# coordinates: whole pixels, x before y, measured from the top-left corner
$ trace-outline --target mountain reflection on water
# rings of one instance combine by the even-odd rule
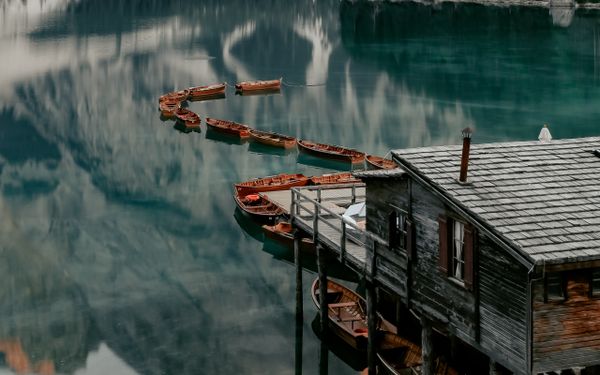
[[[204,116],[229,119],[264,129],[347,146],[382,155],[392,148],[454,143],[465,126],[476,128],[475,141],[535,139],[543,122],[548,122],[555,138],[597,135],[600,64],[600,30],[595,12],[575,13],[567,29],[556,26],[547,10],[445,5],[435,9],[421,4],[382,4],[329,1],[270,1],[266,7],[246,0],[170,1],[7,1],[0,1],[0,44],[3,66],[0,72],[0,348],[0,366],[22,373],[12,361],[16,358],[32,372],[70,374],[114,373],[171,374],[293,373],[299,367],[307,374],[318,372],[319,342],[305,317],[301,359],[295,356],[295,286],[288,252],[276,254],[237,225],[232,197],[232,182],[287,171],[314,174],[341,168],[290,152],[279,153],[206,133],[178,134],[171,121],[160,121],[156,99],[163,92],[199,84],[285,77],[280,95],[238,96],[229,90],[225,99],[189,103],[189,108]],[[330,374],[356,373],[333,352],[328,363]],[[305,290],[305,316],[312,316],[313,306]],[[314,275],[314,266],[304,272],[306,290]]]

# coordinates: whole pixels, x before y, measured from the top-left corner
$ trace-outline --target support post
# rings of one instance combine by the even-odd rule
[[[366,285],[367,289],[367,302],[368,334],[367,357],[368,371],[369,375],[377,375],[377,370],[376,366],[377,362],[376,352],[377,346],[376,340],[377,338],[377,314],[376,310],[377,302],[377,291],[374,282],[370,282],[368,281]]]
[[[295,371],[296,375],[302,375],[302,360],[303,326],[303,302],[302,269],[301,262],[300,243],[301,239],[299,231],[295,229],[294,234],[294,255],[296,275],[296,329],[295,333],[296,337],[295,356]]]
[[[339,260],[341,264],[344,264],[344,261],[346,249],[346,241],[347,237],[346,230],[346,224],[343,218],[342,217],[341,224],[342,224],[341,231],[340,249],[340,253]]]
[[[501,371],[499,366],[496,362],[491,359],[489,361],[489,374],[492,375],[502,375],[502,371]]]
[[[421,375],[434,375],[434,364],[435,358],[433,344],[433,332],[431,324],[426,318],[422,317],[421,319],[422,333],[422,370]]]
[[[313,226],[313,242],[316,244],[318,240],[318,230],[319,210],[319,205],[315,201],[314,206]]]
[[[327,277],[326,256],[324,248],[319,244],[317,244],[317,256],[319,279],[319,288],[320,320],[321,333],[322,335],[321,340],[325,340],[327,331],[328,323],[328,311],[327,288]]]

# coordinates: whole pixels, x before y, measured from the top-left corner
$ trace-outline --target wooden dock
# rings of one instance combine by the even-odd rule
[[[296,188],[289,190],[275,191],[260,193],[284,209],[289,215],[293,225],[312,236],[315,242],[325,247],[337,256],[340,261],[361,274],[364,272],[367,263],[365,243],[367,239],[367,234],[363,228],[341,217],[349,205],[356,203],[364,202],[366,198],[366,192],[363,184],[354,184],[350,185],[327,185]]]

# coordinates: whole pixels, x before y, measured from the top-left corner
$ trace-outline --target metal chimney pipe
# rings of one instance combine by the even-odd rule
[[[470,146],[471,140],[471,136],[473,132],[471,128],[468,127],[462,130],[463,142],[462,154],[461,159],[461,165],[459,178],[459,182],[463,183],[467,183],[467,174],[469,162]]]

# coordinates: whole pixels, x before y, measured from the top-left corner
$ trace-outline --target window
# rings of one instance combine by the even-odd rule
[[[407,256],[410,260],[414,255],[415,249],[414,230],[414,226],[412,221],[408,214],[408,212],[399,208],[392,206],[392,210],[389,215],[389,245],[390,249],[395,249],[407,251]]]
[[[452,264],[451,275],[457,279],[462,280],[464,279],[465,262],[464,253],[464,223],[457,221],[453,221],[452,244]]]
[[[590,284],[590,293],[592,297],[600,297],[600,269],[593,269],[591,273]]]
[[[565,301],[564,284],[564,279],[562,273],[547,273],[545,279],[545,302],[554,301]]]
[[[472,289],[474,280],[475,270],[475,239],[476,237],[475,228],[469,224],[457,219],[441,216],[438,218],[439,228],[439,250],[438,267],[446,276],[461,281],[467,289]]]
[[[390,248],[401,249],[406,249],[407,229],[406,222],[407,224],[406,216],[406,212],[396,209],[390,213],[389,217],[390,225],[389,238],[389,242]]]

